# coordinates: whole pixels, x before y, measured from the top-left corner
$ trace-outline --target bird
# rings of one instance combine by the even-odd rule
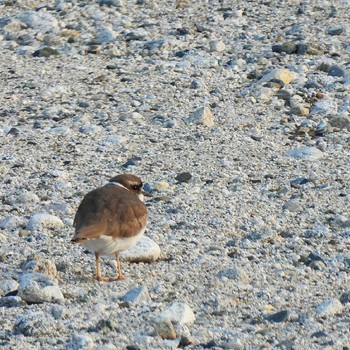
[[[99,281],[106,281],[108,282],[125,279],[122,273],[119,256],[119,252],[126,250],[134,246],[144,234],[148,220],[148,214],[146,205],[144,203],[144,196],[151,196],[148,192],[143,191],[143,184],[141,180],[138,176],[131,174],[121,174],[111,178],[107,184],[101,187],[97,188],[86,194],[78,207],[74,220],[75,234],[71,241],[82,245],[89,251],[95,254],[95,262],[96,274],[95,278]],[[117,264],[118,274],[116,277],[105,277],[100,274],[99,259],[99,255],[115,255]]]

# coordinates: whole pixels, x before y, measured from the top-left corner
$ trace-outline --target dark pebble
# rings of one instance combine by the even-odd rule
[[[290,314],[291,313],[287,310],[283,310],[278,312],[267,316],[266,319],[271,322],[275,322],[278,323],[283,322],[287,320]]]
[[[285,100],[285,101],[290,100],[291,96],[291,93],[289,91],[282,89],[281,89],[276,92],[276,97],[280,99]]]
[[[188,172],[184,172],[179,174],[174,178],[180,183],[183,182],[189,182],[192,177],[192,175]]]
[[[59,55],[59,52],[57,50],[50,47],[44,47],[40,49],[35,51],[33,54],[33,57],[46,57],[46,58],[51,56],[58,55]]]
[[[179,347],[185,347],[193,344],[194,342],[193,338],[184,336],[182,336],[180,340]]]
[[[303,55],[307,53],[309,49],[309,46],[308,45],[303,43],[299,43],[298,45],[297,43],[297,49],[296,53],[299,55]]]
[[[88,108],[90,105],[88,102],[82,101],[78,103],[78,106],[82,108]]]
[[[201,345],[204,347],[202,348],[209,349],[214,348],[219,346],[217,342],[214,340],[209,341],[208,343]]]
[[[16,41],[19,45],[25,45],[23,46],[30,45],[34,42],[34,38],[30,35],[29,34],[26,34],[19,36]]]
[[[336,77],[344,77],[346,74],[346,70],[342,67],[338,65],[332,65],[328,70],[328,75]]]
[[[114,6],[116,7],[120,6],[120,4],[119,0],[100,0],[99,3],[100,6],[104,6],[104,5],[108,6],[112,7],[110,6]]]
[[[340,35],[345,32],[345,29],[343,27],[337,26],[331,26],[333,27],[328,28],[328,34],[332,36]]]
[[[350,303],[350,292],[345,292],[341,295],[340,300],[340,301],[342,304],[346,304]]]
[[[8,296],[6,297],[2,297],[0,300],[0,307],[4,307],[9,308],[14,307],[18,307],[26,305],[26,304],[20,297],[14,296]]]
[[[314,333],[310,336],[313,337],[318,338],[325,337],[328,335],[323,331],[318,331]]]
[[[20,131],[19,129],[13,127],[13,128],[10,129],[8,133],[8,134],[16,136],[19,135]]]
[[[127,345],[126,348],[126,350],[140,350],[140,347],[136,345]]]

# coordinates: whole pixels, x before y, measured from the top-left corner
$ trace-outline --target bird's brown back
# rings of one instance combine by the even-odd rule
[[[116,185],[108,184],[86,194],[78,208],[74,221],[75,229],[75,235],[72,240],[77,241],[92,238],[96,238],[102,235],[114,236],[120,238],[127,237],[131,237],[139,233],[145,227],[148,218],[147,209],[144,203],[140,200],[136,194]]]

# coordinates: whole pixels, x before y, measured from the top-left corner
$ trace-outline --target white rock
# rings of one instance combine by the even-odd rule
[[[334,315],[342,312],[344,308],[342,304],[338,299],[335,298],[326,300],[319,305],[316,309],[316,313],[321,316],[332,316]]]
[[[156,260],[160,257],[161,251],[159,245],[147,236],[143,236],[134,247],[128,250],[124,251],[120,253],[121,258],[128,261],[135,262],[151,262]]]
[[[271,71],[263,76],[259,81],[259,83],[268,82],[275,79],[275,80],[279,80],[283,82],[283,83],[287,85],[288,84],[293,80],[296,79],[297,75],[286,69],[275,69]]]
[[[18,290],[17,289],[19,285],[17,281],[10,279],[3,279],[1,280],[0,281],[0,296],[4,295],[12,291]]]
[[[125,295],[121,297],[121,300],[126,303],[132,304],[136,304],[141,302],[142,301],[146,301],[150,299],[150,298],[147,287],[143,286],[142,286],[131,289]]]
[[[114,144],[118,144],[123,143],[126,139],[127,138],[117,135],[108,135],[102,142],[103,145]]]
[[[56,278],[57,276],[57,271],[55,263],[52,261],[47,259],[43,259],[39,258],[40,259],[31,260],[26,263],[23,269],[26,273],[32,272],[39,273]]]
[[[321,159],[323,156],[323,152],[318,149],[319,148],[311,147],[302,147],[304,148],[292,149],[286,153],[288,156],[300,159],[313,161]]]
[[[34,214],[30,219],[28,223],[26,228],[29,230],[35,230],[41,228],[50,228],[52,229],[57,228],[61,228],[65,227],[61,219],[53,215],[45,213],[37,213],[39,214]]]
[[[52,87],[47,87],[45,88],[40,91],[40,95],[43,100],[57,99],[65,95],[67,95],[68,92],[66,88],[62,86],[50,86]]]
[[[160,321],[161,320],[165,321],[169,320],[174,323],[184,326],[190,324],[192,324],[195,320],[195,316],[192,310],[186,303],[180,302],[175,302],[175,303],[171,305],[168,309],[162,312],[156,319],[156,321]]]
[[[27,12],[21,12],[15,17],[22,22],[31,28],[38,30],[43,33],[51,32],[52,33],[59,33],[59,28],[57,19],[53,15],[48,12],[44,11],[29,11]]]
[[[67,350],[93,350],[94,348],[94,342],[92,338],[88,335],[82,335],[76,334],[78,335],[75,335],[67,347]]]
[[[16,229],[19,227],[25,226],[24,225],[24,220],[18,216],[13,215],[9,215],[0,221],[0,227],[1,229],[12,230]]]
[[[335,115],[338,111],[338,107],[336,101],[327,96],[325,96],[325,97],[317,101],[312,107],[310,111],[310,115],[331,116]]]
[[[213,40],[209,42],[209,47],[211,52],[221,52],[225,51],[226,46],[224,42],[222,41],[217,40]]]
[[[21,276],[19,285],[18,290],[18,296],[23,300],[27,302],[39,303],[42,302],[56,302],[64,300],[64,297],[57,283],[50,277],[46,275],[38,273],[27,273]]]
[[[191,116],[186,119],[186,123],[195,124],[201,124],[210,127],[214,126],[214,117],[209,107],[201,107],[194,111],[191,115]]]
[[[29,192],[21,192],[16,199],[16,203],[37,203],[41,200],[40,199],[35,193]]]

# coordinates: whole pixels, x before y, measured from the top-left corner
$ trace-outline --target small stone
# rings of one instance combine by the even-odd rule
[[[18,290],[18,296],[22,298],[25,301],[30,303],[53,302],[59,302],[65,299],[57,283],[52,279],[48,276],[38,273],[27,273],[21,276],[19,285]]]
[[[110,6],[118,7],[122,6],[121,0],[100,0],[99,3],[100,6],[105,6],[103,5]]]
[[[341,26],[330,26],[327,31],[328,34],[332,36],[340,35],[344,33],[345,32],[345,28]]]
[[[338,107],[336,101],[327,96],[326,96],[316,102],[312,107],[310,111],[310,115],[312,115],[323,116],[323,117],[337,114]]]
[[[297,49],[297,44],[296,44],[292,42],[286,42],[282,44],[280,48],[280,52],[283,52],[287,54],[294,54],[296,53],[298,48]]]
[[[116,39],[116,35],[113,29],[114,28],[112,28],[108,26],[101,26],[103,27],[99,28],[97,35],[92,39],[90,44],[93,45],[108,44],[113,43]]]
[[[287,210],[291,212],[301,212],[303,209],[302,205],[300,204],[299,200],[293,199],[284,203],[283,208],[283,210]]]
[[[342,294],[340,298],[340,300],[343,305],[348,304],[350,303],[350,292],[346,292],[342,293]]]
[[[49,58],[47,57],[59,55],[59,52],[57,50],[50,47],[44,47],[42,48],[37,50],[33,53],[33,57],[44,57]]]
[[[290,315],[290,312],[287,310],[283,310],[278,312],[277,312],[273,314],[267,316],[266,319],[272,322],[278,323],[286,321]]]
[[[114,145],[123,143],[125,140],[125,138],[121,136],[117,135],[108,135],[107,138],[106,136],[102,142],[103,145],[107,145],[111,144]]]
[[[157,320],[168,320],[174,323],[181,325],[181,326],[191,324],[195,321],[195,316],[193,312],[189,306],[185,303],[181,302],[175,302],[166,310],[161,313],[156,319]]]
[[[169,184],[165,182],[160,182],[154,185],[154,190],[160,191],[165,190],[169,188]]]
[[[69,343],[67,347],[67,350],[93,350],[94,348],[94,342],[92,338],[88,335],[82,335],[76,334]]]
[[[159,320],[155,325],[155,333],[163,339],[176,339],[177,336],[176,333],[175,329],[171,321],[169,320]]]
[[[211,52],[221,52],[225,51],[226,46],[224,42],[222,41],[217,40],[213,40],[209,42],[209,47]]]
[[[184,182],[188,182],[190,181],[192,177],[191,173],[187,172],[183,172],[179,174],[175,177],[175,181],[176,180],[180,183]]]
[[[13,215],[8,215],[10,216],[7,216],[3,219],[0,222],[0,227],[1,229],[10,230],[14,230],[18,228],[19,227],[24,226],[24,220],[21,218],[17,216]]]
[[[298,159],[313,161],[321,159],[323,156],[323,152],[318,149],[314,147],[302,147],[304,148],[293,149],[287,152],[287,155]]]
[[[350,117],[345,114],[343,115],[337,115],[331,118],[330,120],[330,124],[334,127],[341,129],[345,129],[349,131],[350,131]]]
[[[246,272],[242,269],[236,268],[228,268],[219,272],[218,276],[221,278],[224,277],[231,280],[234,280],[238,282],[248,283],[249,281],[249,277]]]
[[[18,232],[19,237],[27,237],[31,235],[32,233],[31,231],[23,229],[20,229]]]
[[[291,93],[288,91],[283,89],[279,89],[276,93],[276,97],[278,98],[286,101],[290,100],[291,96]]]
[[[31,192],[23,192],[19,194],[15,201],[15,203],[27,204],[30,203],[39,203],[40,201],[40,199],[35,193]]]
[[[295,104],[290,110],[291,113],[295,115],[302,116],[308,116],[310,112],[309,108],[303,104]]]
[[[23,314],[17,317],[14,325],[13,332],[15,335],[22,334],[26,336],[36,337],[51,334],[56,328],[56,324],[51,316],[40,311],[28,311]]]
[[[120,255],[122,259],[132,262],[151,262],[155,261],[160,257],[161,251],[159,245],[147,236],[143,236],[137,243],[134,247],[128,250],[121,252]]]
[[[194,338],[192,337],[185,336],[183,335],[180,340],[179,347],[184,347],[195,344],[196,342]]]
[[[53,215],[45,213],[37,213],[39,214],[34,214],[30,219],[27,225],[26,229],[33,231],[41,228],[45,228],[54,229],[62,228],[65,226],[64,225],[61,219]]]
[[[17,281],[10,279],[3,279],[1,280],[0,281],[0,296],[2,296],[10,292],[15,291],[17,290],[18,286],[19,285]]]
[[[244,348],[243,344],[240,338],[237,337],[233,339],[228,341],[222,346],[224,349],[237,350],[243,350]]]
[[[210,127],[214,126],[215,122],[214,121],[214,117],[209,107],[200,107],[200,108],[193,112],[190,117],[187,118],[185,122],[191,124],[201,124],[205,126]]]
[[[22,307],[26,306],[26,304],[20,297],[16,296],[8,296],[0,298],[0,307],[8,308],[15,307]]]
[[[271,71],[263,76],[259,81],[259,83],[269,82],[273,80],[278,80],[282,81],[285,85],[289,84],[290,82],[296,78],[295,74],[290,71],[286,69],[275,69]]]
[[[332,299],[326,300],[319,305],[316,309],[316,313],[321,316],[324,317],[328,316],[332,316],[342,312],[344,308],[342,303],[338,300],[338,299],[334,298]]]
[[[147,287],[143,286],[139,286],[141,287],[137,287],[130,290],[123,296],[121,298],[122,301],[128,304],[137,304],[141,302],[142,301],[146,301],[150,299],[150,298]]]
[[[57,320],[64,319],[68,313],[66,307],[65,307],[61,305],[53,305],[51,309],[51,313],[54,318],[55,319]]]
[[[346,74],[346,68],[339,65],[332,65],[328,70],[328,75],[335,77],[344,77]]]
[[[44,274],[55,278],[57,277],[57,271],[56,266],[54,262],[50,260],[40,258],[34,260],[28,261],[25,265],[23,269],[26,273],[32,272]]]

